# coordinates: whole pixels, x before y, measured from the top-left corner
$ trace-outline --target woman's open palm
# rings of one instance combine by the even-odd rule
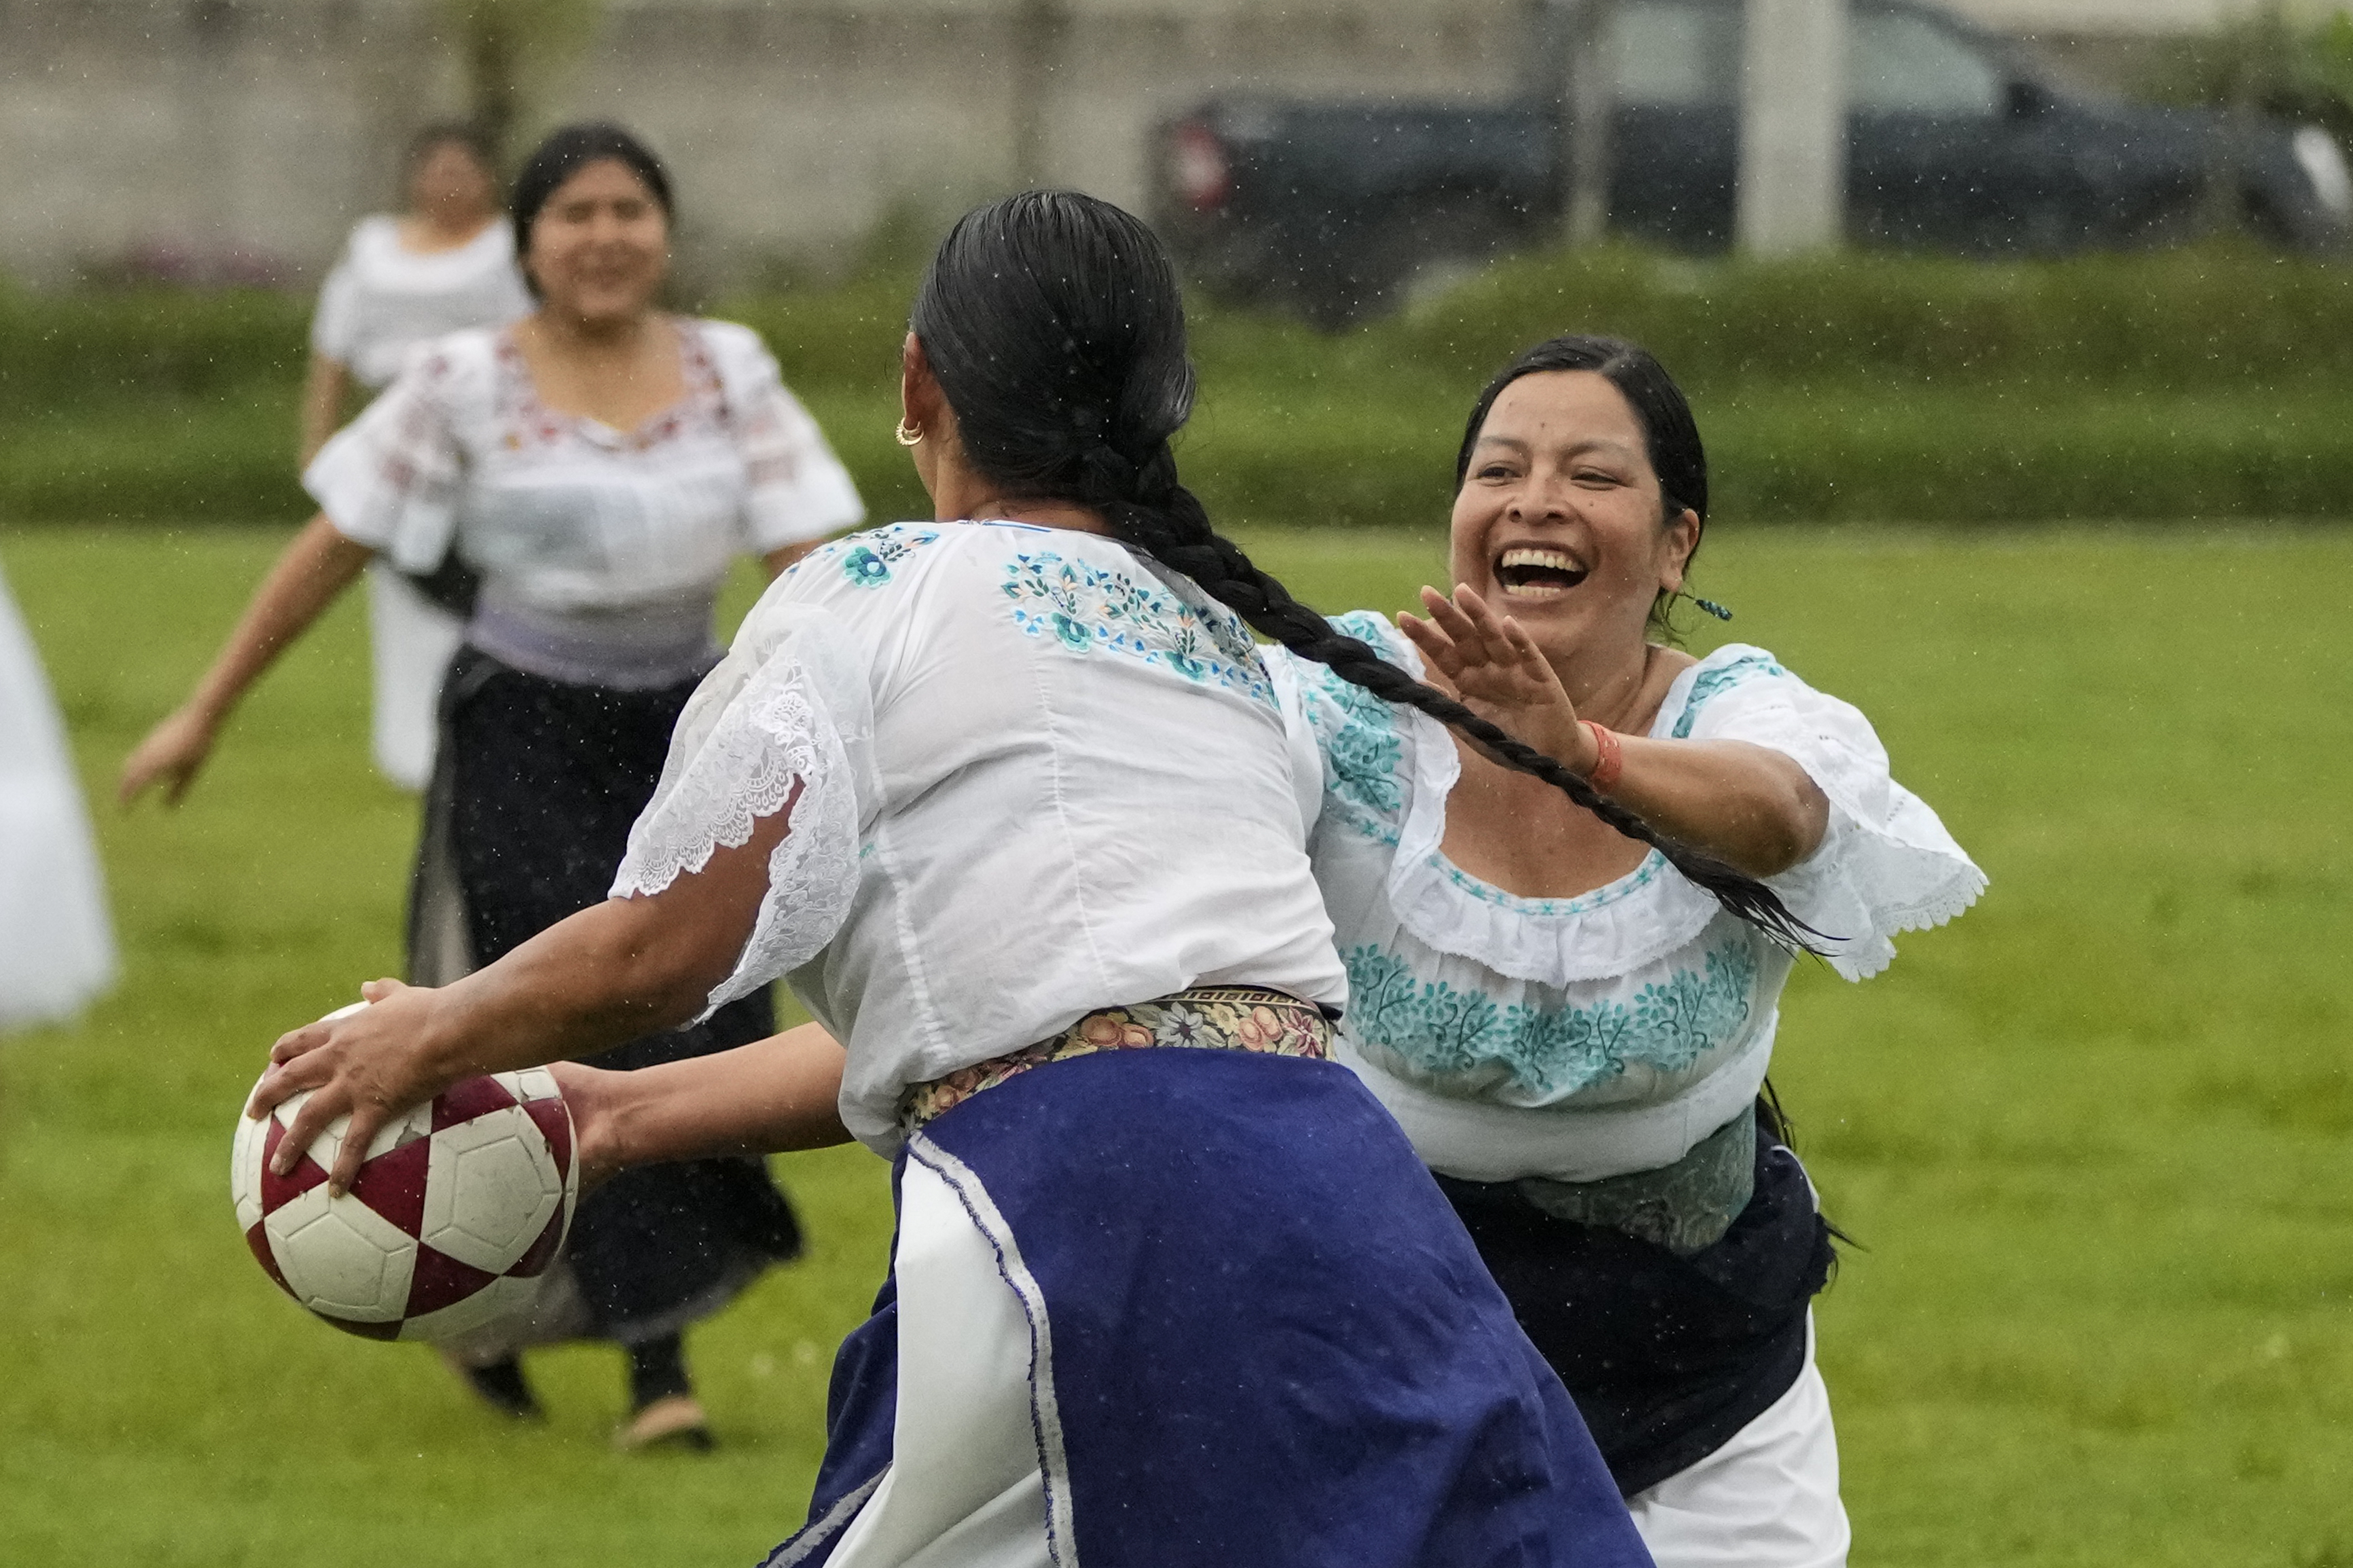
[[[1496,615],[1470,587],[1459,585],[1453,599],[1427,585],[1420,593],[1429,619],[1401,613],[1397,623],[1430,667],[1473,711],[1555,758],[1574,764],[1582,750],[1577,712],[1557,675],[1531,636],[1516,620]]]

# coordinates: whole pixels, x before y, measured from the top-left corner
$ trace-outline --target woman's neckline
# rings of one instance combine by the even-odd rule
[[[520,321],[499,330],[500,347],[512,355],[530,409],[592,433],[601,433],[617,444],[632,445],[651,429],[681,415],[693,403],[697,391],[694,345],[682,320],[669,312],[655,312],[655,321],[670,327],[680,357],[681,392],[677,398],[651,411],[625,430],[588,414],[558,407],[544,399],[517,332],[523,322]]]
[[[501,219],[494,212],[464,238],[451,243],[423,247],[412,243],[409,219],[401,214],[393,216],[393,238],[396,248],[405,258],[420,260],[449,257],[464,251],[478,244]]]

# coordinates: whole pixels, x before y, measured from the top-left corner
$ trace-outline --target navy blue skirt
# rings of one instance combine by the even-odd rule
[[[1650,1559],[1574,1405],[1522,1331],[1454,1214],[1388,1114],[1345,1068],[1324,1061],[1232,1052],[1148,1048],[1047,1064],[974,1096],[912,1136],[894,1173],[901,1226],[876,1313],[843,1343],[829,1399],[828,1447],[806,1528],[769,1557],[769,1568],[926,1560],[1145,1568],[1371,1568],[1647,1564]]]

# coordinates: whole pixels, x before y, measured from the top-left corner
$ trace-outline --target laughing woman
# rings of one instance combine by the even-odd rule
[[[375,1006],[283,1038],[255,1110],[312,1088],[280,1149],[287,1161],[345,1108],[350,1138],[325,1158],[347,1177],[376,1119],[470,1071],[571,1054],[645,1017],[684,1018],[786,972],[845,1053],[820,1041],[813,1092],[761,1070],[784,1040],[632,1074],[565,1073],[582,1114],[584,1162],[605,1141],[594,1095],[681,1084],[686,1116],[638,1100],[623,1143],[635,1159],[856,1135],[896,1162],[894,1271],[873,1316],[842,1349],[811,1522],[771,1563],[857,1568],[919,1563],[1117,1568],[1634,1568],[1644,1552],[1567,1397],[1529,1344],[1410,1146],[1357,1078],[1324,1058],[1345,985],[1308,861],[1289,730],[1247,627],[1345,653],[1391,696],[1467,715],[1331,630],[1212,531],[1169,448],[1194,396],[1174,268],[1141,222],[1083,195],[1035,192],[967,216],[946,238],[918,293],[905,353],[902,429],[941,521],[894,526],[828,548],[774,585],[691,708],[610,899],[444,991],[375,986]],[[1727,872],[1725,898],[1771,899]]]
[[[816,539],[860,520],[855,489],[754,332],[727,323],[671,316],[657,308],[669,261],[670,184],[654,155],[619,128],[592,124],[555,132],[524,166],[512,202],[517,240],[541,307],[512,327],[455,333],[417,354],[386,392],[319,454],[305,479],[322,510],[287,550],[195,695],[124,763],[125,798],[157,782],[184,793],[240,694],[374,558],[427,573],[452,552],[482,579],[465,639],[440,693],[441,734],[413,894],[408,946],[412,979],[451,980],[604,898],[634,820],[653,793],[675,723],[702,675],[718,662],[712,605],[735,556],[758,553],[774,574]],[[629,1352],[632,1414],[619,1442],[709,1441],[684,1364],[681,1333],[799,1245],[791,1210],[756,1162],[718,1159],[629,1173],[582,1203],[567,1255],[531,1321],[501,1326],[455,1352],[478,1393],[509,1413],[536,1411],[515,1353],[524,1345],[575,1336],[615,1341]],[[773,1032],[767,994],[755,990],[691,1026],[610,1041],[606,1064],[631,1068],[727,1048]]]
[[[1310,846],[1352,986],[1338,1051],[1391,1110],[1435,1173],[1519,1318],[1574,1395],[1662,1568],[1832,1568],[1848,1542],[1827,1394],[1814,1364],[1810,1302],[1831,1267],[1828,1228],[1763,1089],[1791,952],[1620,830],[1634,816],[1765,881],[1815,934],[1806,939],[1851,981],[1885,967],[1894,932],[1944,921],[1971,904],[1985,880],[1925,805],[1893,782],[1882,745],[1858,710],[1810,687],[1764,649],[1734,644],[1697,660],[1657,640],[1703,533],[1708,500],[1705,458],[1687,404],[1655,359],[1622,342],[1570,336],[1539,345],[1504,370],[1472,410],[1461,451],[1451,537],[1454,599],[1425,590],[1430,619],[1351,615],[1335,623],[1580,775],[1584,805],[1537,784],[1408,708],[1373,700],[1343,673],[1275,652],[1273,670],[1321,752],[1324,798]]]

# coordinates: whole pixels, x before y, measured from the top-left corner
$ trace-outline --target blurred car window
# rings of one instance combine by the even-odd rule
[[[1856,111],[1989,119],[2000,111],[2005,78],[1998,67],[1963,41],[1924,17],[1905,14],[1857,12],[1851,17],[1849,58],[1851,107]]]
[[[1614,87],[1620,102],[1649,108],[1694,108],[1727,104],[1737,99],[1740,45],[1740,13],[1737,7],[1663,0],[1641,0],[1619,6],[1614,20]]]

